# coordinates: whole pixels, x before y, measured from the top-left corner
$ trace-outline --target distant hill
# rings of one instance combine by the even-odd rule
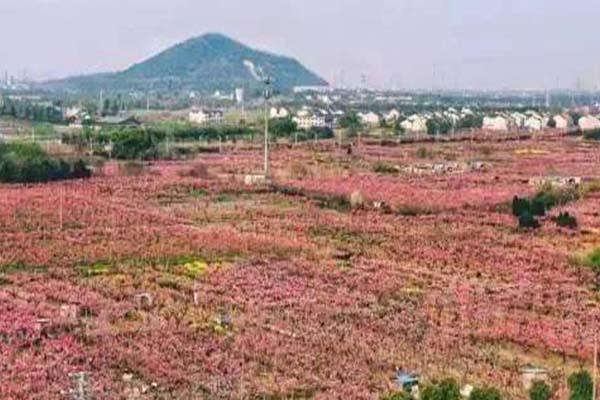
[[[225,36],[213,33],[194,38],[174,46],[143,62],[136,64],[121,72],[81,76],[47,82],[43,86],[48,89],[80,92],[115,91],[143,91],[194,90],[207,92],[218,90],[231,90],[237,87],[243,87],[249,89],[257,89],[262,87],[265,76],[273,77],[275,88],[284,91],[290,90],[295,86],[311,86],[326,85],[327,82],[306,68],[295,59],[255,50]]]

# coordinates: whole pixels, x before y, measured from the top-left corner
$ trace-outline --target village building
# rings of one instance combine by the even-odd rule
[[[358,115],[362,123],[366,125],[375,126],[379,125],[380,121],[380,116],[377,114],[373,112],[369,112],[367,113],[359,113]]]
[[[545,127],[544,122],[542,118],[537,116],[530,116],[525,120],[524,127],[524,128],[528,130],[529,132],[540,131]]]
[[[564,130],[568,129],[570,124],[569,119],[562,115],[558,114],[553,117],[553,119],[555,123],[555,127],[558,129]]]
[[[508,119],[502,116],[498,116],[492,117],[486,116],[483,120],[483,129],[494,131],[509,131],[509,123]]]
[[[222,110],[198,109],[190,111],[188,118],[190,122],[202,125],[209,124],[219,124],[223,122],[224,114]]]
[[[409,117],[399,125],[407,132],[415,133],[426,132],[427,130],[427,118],[423,116],[415,114]]]
[[[270,110],[270,118],[286,118],[290,116],[289,112],[286,108],[282,107],[272,107]]]
[[[598,118],[591,116],[584,116],[579,119],[578,124],[579,127],[581,131],[587,131],[591,130],[600,129],[600,121]]]
[[[400,112],[398,110],[394,109],[391,109],[385,116],[385,121],[388,123],[393,123],[398,120],[401,116]]]
[[[325,111],[321,110],[314,112],[309,112],[305,110],[301,110],[292,120],[297,124],[298,128],[304,130],[308,130],[314,128],[326,128],[333,129],[334,125],[335,119],[333,115]]]

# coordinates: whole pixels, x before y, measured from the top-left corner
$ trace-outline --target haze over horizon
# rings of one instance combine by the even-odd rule
[[[600,17],[600,7],[592,0],[574,0],[567,4],[558,0],[428,0],[425,7],[422,0],[372,0],[367,4],[362,0],[329,0],[325,2],[284,0],[224,0],[209,3],[190,0],[89,0],[21,0],[0,3],[0,34],[5,39],[0,44],[0,70],[19,76],[25,71],[28,76],[37,80],[100,72],[120,70],[145,59],[175,44],[207,32],[219,32],[252,47],[294,57],[333,84],[357,86],[362,84],[364,74],[368,86],[380,88],[499,89],[600,88],[600,42],[595,38],[594,25]]]

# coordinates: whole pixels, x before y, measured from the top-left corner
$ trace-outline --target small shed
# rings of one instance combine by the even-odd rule
[[[525,365],[521,370],[522,381],[524,388],[528,391],[532,386],[535,381],[540,381],[549,382],[549,371],[543,367],[539,367],[530,365]]]

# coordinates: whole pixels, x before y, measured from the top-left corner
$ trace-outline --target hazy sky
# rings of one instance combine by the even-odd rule
[[[203,0],[0,0],[0,71],[7,70],[20,77],[25,69],[28,75],[37,79],[120,69],[144,59],[173,44],[206,32],[221,32],[250,45],[295,57],[333,83],[358,84],[362,74],[366,74],[368,84],[373,87],[518,89],[554,87],[574,87],[578,80],[587,87],[600,84],[600,40],[597,27],[600,23],[600,0]]]

